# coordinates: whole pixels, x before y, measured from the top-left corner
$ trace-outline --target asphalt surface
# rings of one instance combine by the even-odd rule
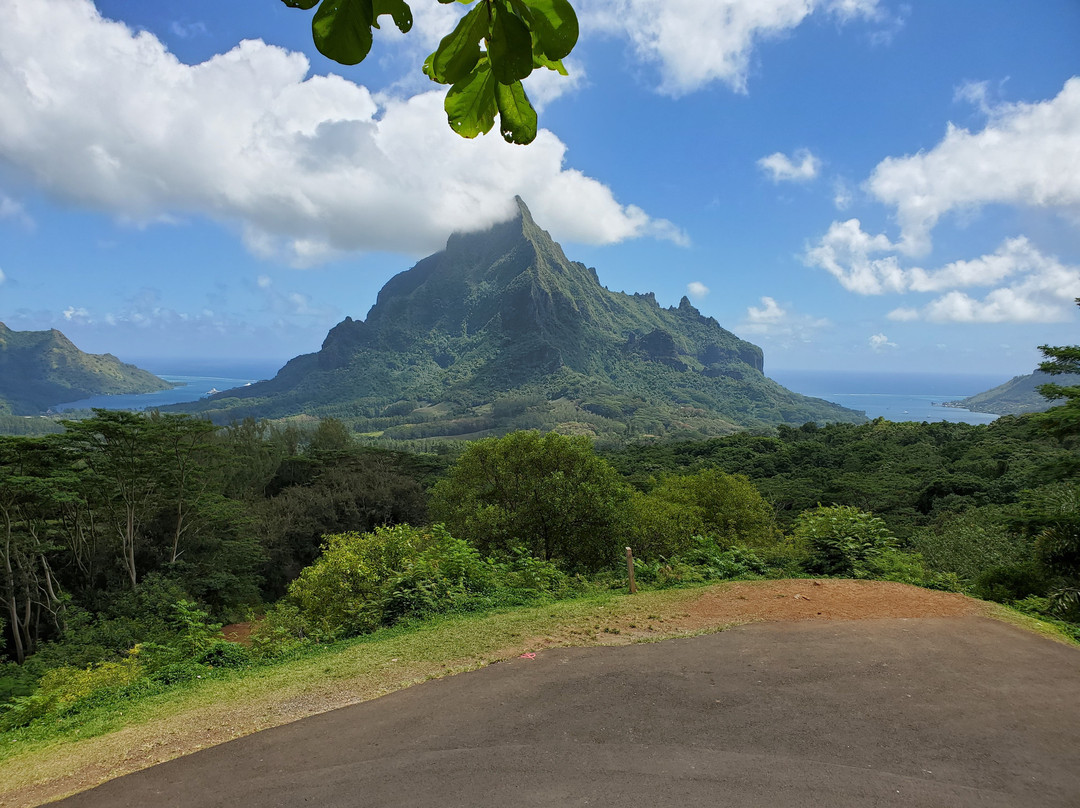
[[[557,649],[414,687],[382,698],[259,733],[121,778],[59,803],[67,808],[140,806],[364,806],[462,806],[737,806],[859,808],[878,806],[1077,808],[1080,799],[1080,651],[986,618],[939,618],[756,624],[697,638],[609,648]]]

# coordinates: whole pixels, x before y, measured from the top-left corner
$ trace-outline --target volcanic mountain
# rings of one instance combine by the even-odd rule
[[[171,384],[136,366],[122,362],[111,354],[95,355],[82,352],[62,333],[55,329],[44,331],[13,331],[0,322],[0,412],[8,411],[17,415],[27,415],[39,413],[54,405],[105,394],[144,393],[170,389]]]
[[[216,395],[183,409],[204,412],[219,422],[249,416],[274,418],[300,414],[337,417],[359,430],[387,438],[472,437],[522,428],[552,429],[572,433],[626,437],[718,435],[742,428],[813,421],[862,421],[862,415],[824,401],[795,394],[764,376],[762,349],[739,338],[699,312],[684,296],[678,307],[662,308],[652,293],[629,295],[602,287],[594,270],[567,259],[559,245],[537,225],[519,198],[517,216],[484,232],[451,235],[446,248],[390,279],[363,322],[348,317],[329,332],[320,351],[290,360],[272,380]]]

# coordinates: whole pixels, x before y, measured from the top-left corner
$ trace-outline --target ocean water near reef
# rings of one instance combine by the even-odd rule
[[[998,416],[993,414],[973,412],[961,408],[941,406],[945,402],[956,401],[992,388],[1011,378],[1011,374],[895,373],[840,371],[775,370],[765,374],[782,385],[798,393],[823,399],[865,413],[870,418],[882,417],[891,421],[937,422],[942,421],[984,424],[994,421]]]
[[[95,408],[138,411],[150,410],[172,404],[192,402],[216,392],[248,385],[256,381],[272,378],[284,362],[269,363],[241,362],[156,360],[140,360],[137,364],[165,380],[178,385],[169,390],[141,394],[103,395],[57,405],[52,408],[58,412]]]

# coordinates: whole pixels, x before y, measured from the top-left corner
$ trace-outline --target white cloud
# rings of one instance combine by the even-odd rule
[[[794,342],[810,342],[813,333],[831,324],[827,319],[798,314],[789,307],[782,307],[772,296],[762,296],[760,307],[749,306],[746,315],[736,329],[741,333],[764,335],[780,341],[782,345]]]
[[[884,234],[872,235],[864,232],[858,219],[832,223],[827,233],[805,251],[804,260],[829,272],[848,290],[859,294],[918,293],[937,296],[925,304],[898,306],[887,315],[895,322],[925,321],[960,323],[1051,323],[1070,319],[1073,300],[1080,292],[1080,268],[1043,252],[1025,236],[1004,239],[995,250],[972,259],[955,260],[933,270],[908,264],[911,258],[931,250],[933,230],[947,213],[968,213],[990,203],[1047,210],[1075,220],[1080,213],[1080,77],[1069,79],[1055,98],[1037,103],[993,105],[990,84],[970,81],[956,90],[956,99],[976,105],[989,119],[983,130],[973,134],[950,124],[944,139],[931,150],[903,158],[887,158],[877,165],[865,187],[877,199],[893,208],[901,233],[895,242]],[[988,290],[977,295],[968,291],[973,287]]]
[[[887,291],[900,292],[905,290],[908,283],[895,255],[873,256],[896,250],[895,245],[883,234],[872,236],[863,231],[859,220],[854,218],[843,222],[833,222],[825,236],[814,246],[807,249],[804,258],[808,264],[821,267],[835,276],[846,289],[861,294],[881,294]]]
[[[706,285],[697,281],[687,283],[687,291],[690,296],[696,299],[700,299],[703,298],[709,294],[710,290]]]
[[[869,337],[868,342],[871,349],[875,352],[880,352],[888,348],[895,348],[897,347],[896,343],[891,342],[886,335],[882,333],[878,333]]]
[[[938,322],[1059,322],[1069,318],[1073,301],[1080,293],[1080,266],[1071,266],[1041,252],[1025,237],[1006,239],[994,253],[970,260],[957,260],[933,271],[919,267],[903,268],[898,254],[899,247],[883,235],[870,236],[863,231],[857,218],[844,222],[835,222],[818,244],[808,249],[804,257],[809,264],[821,267],[836,277],[845,289],[861,294],[906,293],[946,293],[922,308],[902,307],[893,310],[888,316],[895,321],[928,320]],[[970,287],[995,287],[980,301],[958,290]]]
[[[558,238],[600,245],[646,235],[685,243],[685,235],[670,222],[654,219],[637,206],[619,204],[608,187],[564,165],[566,146],[546,129],[528,149],[508,145],[495,133],[471,142],[457,137],[446,124],[440,91],[405,98],[374,98],[367,89],[334,75],[308,77],[309,64],[305,56],[251,40],[193,67],[179,62],[155,36],[103,19],[88,0],[8,0],[0,38],[0,109],[0,158],[27,174],[52,197],[137,221],[155,221],[165,215],[201,214],[240,225],[251,247],[308,264],[339,251],[390,250],[416,255],[439,248],[450,231],[482,228],[513,214],[513,194],[521,194],[539,222]]]
[[[752,307],[748,307],[746,319],[747,323],[765,326],[769,326],[774,325],[784,320],[787,312],[780,307],[772,297],[765,296],[761,298],[762,308]]]
[[[86,308],[70,306],[62,312],[64,320],[78,324],[87,324],[93,322],[90,313]]]
[[[661,79],[659,91],[672,96],[682,96],[714,82],[721,82],[740,92],[746,91],[752,52],[759,42],[785,34],[798,26],[810,15],[823,12],[844,23],[857,18],[880,20],[884,17],[877,0],[662,0],[590,0],[579,10],[583,30],[615,34],[627,37],[641,59],[659,65]]]
[[[257,286],[261,289],[268,289],[272,284],[272,280],[269,276],[265,275],[259,275],[256,280]]]
[[[984,105],[990,119],[983,130],[973,133],[949,123],[944,139],[929,151],[910,156],[885,159],[875,168],[866,187],[880,201],[894,208],[902,232],[901,246],[908,254],[923,254],[931,248],[931,234],[941,217],[950,212],[969,210],[996,203],[1077,213],[1080,209],[1080,76],[1069,79],[1056,97],[1042,102],[987,106],[985,85],[969,84],[960,96]]]
[[[5,274],[1,268],[0,271],[0,284],[2,284],[5,282],[6,278]]]
[[[774,153],[757,161],[758,167],[767,174],[774,183],[785,181],[805,182],[816,178],[819,172],[821,161],[806,149],[800,149],[793,154],[794,160],[779,152]]]

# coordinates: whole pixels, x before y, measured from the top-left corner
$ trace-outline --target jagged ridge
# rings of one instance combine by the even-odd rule
[[[684,296],[678,307],[660,308],[652,293],[629,295],[602,287],[594,270],[567,259],[562,250],[534,221],[520,198],[517,217],[481,233],[453,235],[445,249],[395,276],[383,288],[364,322],[347,318],[329,332],[319,352],[291,360],[273,380],[217,396],[196,407],[218,418],[243,415],[283,416],[303,412],[350,417],[357,426],[383,427],[379,419],[416,417],[413,424],[466,419],[500,421],[492,405],[510,395],[533,401],[524,408],[542,408],[538,401],[568,403],[581,415],[570,419],[578,429],[610,431],[614,424],[594,423],[598,417],[630,429],[635,418],[649,420],[645,434],[682,429],[701,434],[720,434],[741,426],[831,420],[861,420],[859,414],[792,393],[763,376],[763,352],[699,313]],[[437,428],[400,429],[410,424],[393,423],[397,435],[438,434]],[[470,424],[489,430],[522,425],[519,412],[514,423]],[[567,423],[565,406],[555,425]]]

